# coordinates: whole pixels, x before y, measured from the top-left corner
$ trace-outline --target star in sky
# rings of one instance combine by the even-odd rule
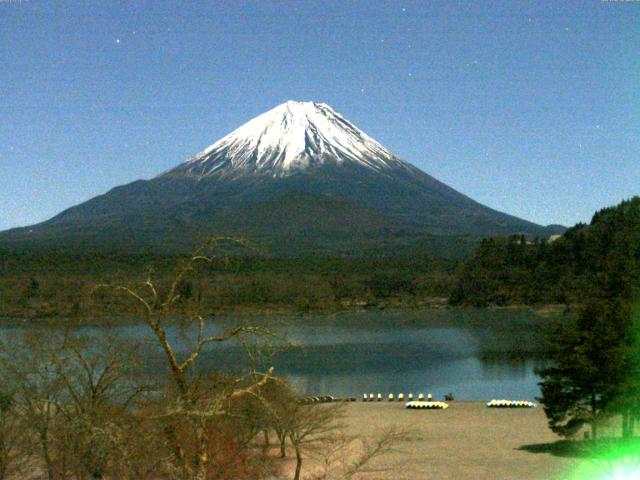
[[[478,200],[537,222],[572,224],[590,217],[592,210],[638,191],[631,178],[638,169],[633,161],[637,120],[628,98],[638,89],[633,80],[637,67],[632,50],[635,31],[629,8],[602,8],[599,2],[564,2],[556,8],[534,3],[525,9],[520,2],[501,2],[499,7],[479,0],[464,2],[427,2],[418,10],[401,2],[381,2],[375,10],[365,2],[342,2],[328,12],[308,2],[295,2],[301,16],[295,23],[288,15],[273,15],[273,7],[256,8],[240,2],[217,2],[215,9],[203,2],[191,2],[177,10],[170,2],[157,2],[153,9],[135,8],[125,15],[123,7],[106,1],[99,17],[87,2],[80,2],[72,9],[52,9],[49,15],[33,15],[25,9],[13,10],[23,20],[8,23],[2,35],[19,47],[5,50],[15,67],[3,73],[5,103],[19,107],[46,106],[46,116],[30,119],[32,108],[11,108],[10,129],[0,127],[0,150],[22,169],[5,176],[0,192],[0,204],[20,193],[33,168],[27,152],[56,138],[56,149],[48,154],[48,172],[62,166],[56,180],[63,184],[67,179],[63,173],[83,167],[82,140],[97,138],[104,174],[91,176],[79,190],[68,187],[51,203],[44,188],[32,197],[25,216],[0,208],[0,229],[41,221],[79,201],[140,176],[150,176],[170,165],[168,158],[180,158],[192,146],[214,141],[243,120],[280,103],[281,98],[321,98],[385,143],[395,146],[399,155]],[[493,183],[473,174],[472,153],[484,160],[484,145],[494,145],[496,136],[514,158],[549,158],[526,167],[540,178],[541,204],[539,218],[530,217],[531,207],[521,199],[535,196],[533,187],[513,190],[511,202],[493,200]],[[138,169],[126,154],[114,159],[106,153],[121,147],[128,131],[147,122],[159,125],[147,153],[155,160]],[[69,103],[68,77],[52,63],[58,59],[71,66],[80,79],[72,92],[84,100]],[[615,149],[629,175],[616,175],[601,168],[601,158]],[[563,164],[574,166],[574,153],[581,157],[579,180],[584,182],[584,202],[575,200],[576,187]],[[79,32],[62,32],[59,26],[81,22],[88,15],[97,23]],[[534,121],[542,134],[549,128],[548,144],[540,146],[529,128]],[[98,127],[82,119],[108,108]],[[29,82],[31,93],[25,96],[24,78],[38,79],[46,68],[48,80]],[[214,37],[203,34],[209,21],[219,18]],[[456,139],[466,127],[474,132],[462,147]],[[316,73],[335,69],[335,77],[321,83]],[[179,143],[169,139],[177,124],[184,139]],[[474,116],[467,124],[468,98],[474,98]],[[48,40],[63,36],[68,39],[63,50]],[[288,68],[299,81],[292,82],[280,74]],[[422,124],[422,131],[406,131],[405,124]],[[403,116],[406,123],[387,122],[389,115]],[[100,51],[99,70],[88,52]],[[362,61],[363,43],[370,49],[369,61]],[[64,92],[65,96],[47,96],[47,88]],[[198,120],[206,127],[188,128],[184,124]],[[582,147],[568,141],[583,133]],[[522,106],[513,104],[520,94],[527,99]],[[521,175],[518,162],[508,174]],[[130,140],[131,158],[140,156]],[[596,174],[603,174],[598,184],[589,181]],[[363,110],[352,97],[368,102]],[[38,120],[44,127],[36,130],[29,126]],[[497,54],[503,44],[510,44],[505,54]],[[503,119],[511,115],[517,117],[506,126]],[[26,38],[33,48],[19,48]],[[123,127],[110,128],[111,123],[123,121]],[[110,106],[127,104],[128,108],[116,110]],[[587,60],[574,69],[576,58]],[[170,52],[157,46],[170,43]],[[136,108],[137,102],[155,108]],[[29,20],[34,28],[20,28]],[[499,158],[486,165],[502,165]],[[372,90],[357,84],[365,80]],[[460,168],[469,175],[455,175]],[[102,75],[103,69],[118,75]],[[358,28],[345,28],[357,21]],[[134,67],[138,75],[127,75]]]

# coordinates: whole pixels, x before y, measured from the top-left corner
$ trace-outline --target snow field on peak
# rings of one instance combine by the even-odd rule
[[[207,176],[215,173],[228,174],[247,172],[263,172],[278,176],[285,176],[293,171],[328,162],[354,162],[362,166],[381,172],[405,164],[381,145],[352,124],[326,104],[321,103],[288,101],[252,119],[184,163],[178,169],[184,169],[199,176]]]

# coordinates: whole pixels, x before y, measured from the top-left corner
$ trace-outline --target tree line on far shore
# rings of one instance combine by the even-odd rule
[[[231,258],[203,268],[202,275],[195,279],[185,279],[180,286],[183,294],[199,301],[202,308],[215,312],[244,309],[306,311],[331,311],[366,306],[417,306],[436,302],[445,303],[454,282],[458,262],[438,259],[426,255],[407,258],[265,258],[250,250],[246,256]],[[16,252],[0,252],[0,316],[17,318],[72,317],[80,313],[90,301],[89,294],[94,283],[107,282],[131,284],[139,281],[140,276],[152,272],[160,285],[171,283],[176,263],[186,260],[184,256],[126,255],[108,255],[88,252],[83,254],[23,254]]]

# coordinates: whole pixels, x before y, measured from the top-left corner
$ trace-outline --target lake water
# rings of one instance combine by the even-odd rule
[[[532,369],[542,364],[530,353],[540,346],[544,325],[550,321],[525,310],[451,310],[423,311],[371,311],[339,314],[279,317],[248,317],[241,320],[248,324],[263,324],[279,334],[278,340],[269,342],[279,347],[262,361],[265,366],[273,365],[277,374],[285,376],[296,386],[309,394],[362,397],[363,393],[382,393],[385,397],[390,393],[432,393],[434,398],[441,399],[450,392],[458,400],[488,400],[493,398],[532,399],[539,395],[538,378]],[[200,369],[240,369],[245,365],[246,353],[236,344],[209,347],[201,356]],[[142,345],[147,359],[147,372],[152,373],[163,365],[161,355],[152,343]],[[124,338],[145,339],[149,331],[143,324],[116,327],[116,332]],[[173,328],[170,335],[174,340],[189,343],[190,333]],[[209,333],[220,332],[226,328],[222,323],[208,327]],[[81,330],[88,334],[101,333],[102,328],[86,327]],[[226,318],[223,323],[235,323],[238,319]],[[5,334],[20,328],[4,329]]]

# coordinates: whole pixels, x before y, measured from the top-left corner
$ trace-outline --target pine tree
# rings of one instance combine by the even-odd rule
[[[590,425],[592,438],[596,438],[598,434],[598,424],[610,415],[612,411],[611,407],[626,376],[625,366],[626,352],[622,344],[624,332],[621,328],[627,317],[627,310],[621,302],[596,299],[584,306],[581,310],[576,322],[566,321],[554,332],[554,339],[550,349],[550,359],[554,365],[538,371],[543,381],[540,383],[542,396],[539,400],[543,403],[550,427],[554,432],[567,437],[572,436],[586,424]]]

